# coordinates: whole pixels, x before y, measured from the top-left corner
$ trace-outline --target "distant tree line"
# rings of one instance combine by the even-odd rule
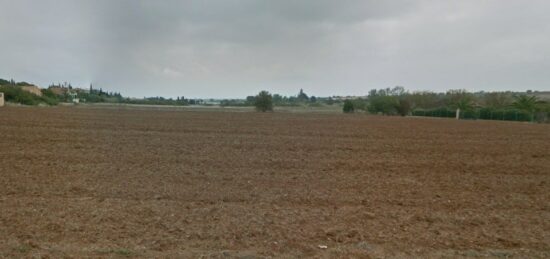
[[[271,101],[273,106],[307,106],[312,107],[337,104],[341,103],[341,101],[335,100],[331,97],[324,97],[308,96],[301,88],[296,96],[286,96],[279,94],[274,94],[268,93],[271,97]],[[258,95],[254,96],[248,96],[244,99],[225,99],[221,100],[220,105],[223,106],[256,106],[256,102]]]
[[[339,105],[345,113],[362,112],[384,115],[454,117],[457,109],[461,109],[460,116],[465,119],[491,119],[548,122],[550,117],[550,103],[537,97],[535,92],[528,91],[524,93],[506,92],[469,92],[462,89],[452,90],[442,93],[423,91],[408,92],[404,87],[398,86],[391,88],[373,89],[365,97],[318,97],[306,94],[302,88],[295,96],[285,96],[262,91],[257,96],[248,96],[244,99],[230,99],[216,100],[188,99],[183,96],[174,98],[154,97],[132,98],[123,97],[119,92],[105,91],[101,88],[95,88],[90,84],[89,89],[75,88],[68,82],[52,84],[46,89],[41,89],[42,97],[23,90],[23,86],[34,86],[26,82],[18,82],[11,80],[0,79],[0,92],[4,92],[6,101],[32,105],[42,104],[55,105],[61,102],[73,102],[77,98],[79,102],[90,103],[118,103],[156,105],[174,105],[178,106],[193,105],[248,106],[254,107],[260,111],[271,111],[276,106],[303,106],[310,107]]]
[[[258,111],[271,111],[273,106],[326,105],[342,105],[343,113],[365,112],[384,115],[451,117],[455,117],[457,110],[460,110],[459,115],[461,119],[481,119],[550,122],[550,102],[539,99],[534,92],[521,93],[507,92],[478,92],[472,93],[462,89],[450,90],[444,93],[438,93],[426,91],[409,92],[403,87],[397,86],[393,88],[372,89],[366,97],[326,98],[309,97],[301,88],[297,96],[288,97],[275,94],[271,95],[268,91],[261,91],[257,96],[249,96],[244,100],[232,100],[225,105],[249,106],[254,105]]]
[[[77,88],[73,87],[71,83],[67,82],[61,83],[52,83],[45,89],[40,89],[42,96],[37,95],[23,90],[22,86],[34,86],[26,82],[16,82],[12,79],[10,80],[0,79],[0,92],[5,92],[5,100],[9,102],[20,103],[26,105],[36,105],[40,104],[51,105],[56,105],[62,102],[76,102],[77,99],[79,103],[118,103],[160,105],[185,105],[204,104],[203,100],[193,99],[187,99],[183,96],[175,98],[154,97],[132,98],[123,97],[120,92],[105,91],[103,88],[95,88],[90,84],[88,89]]]
[[[366,98],[358,98],[348,101],[348,107],[343,108],[344,112],[351,112],[361,110],[374,114],[393,115],[399,115],[403,116],[412,115],[421,116],[454,117],[457,109],[460,109],[461,118],[470,119],[493,119],[510,120],[533,121],[548,121],[550,117],[550,103],[540,99],[531,92],[525,93],[503,92],[478,92],[472,93],[462,89],[454,90],[450,90],[444,93],[437,93],[425,91],[415,92],[408,92],[402,87],[398,86],[393,88],[371,90]]]
[[[42,96],[37,95],[24,90],[23,90],[22,86],[33,86],[32,84],[25,82],[16,82],[12,79],[10,80],[0,79],[0,92],[4,93],[5,101],[9,102],[18,103],[26,105],[37,105],[41,104],[50,105],[54,105],[58,104],[58,100],[50,95],[44,94],[44,89],[41,89],[42,92]]]

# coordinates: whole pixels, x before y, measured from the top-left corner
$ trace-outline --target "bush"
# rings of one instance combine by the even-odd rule
[[[6,101],[18,103],[26,105],[37,105],[43,103],[50,105],[55,105],[58,103],[57,99],[53,98],[49,96],[38,96],[23,90],[20,86],[8,85],[10,86],[0,86],[0,92],[4,93]]]
[[[520,121],[532,121],[533,119],[532,114],[521,110],[515,109],[502,109],[483,108],[476,110],[468,110],[460,112],[460,119],[472,119],[495,120]],[[456,112],[454,109],[442,108],[426,110],[414,110],[412,114],[415,116],[442,117],[453,118],[456,116]]]
[[[360,111],[367,111],[368,109],[367,101],[365,99],[359,98],[358,98],[351,100],[351,101],[353,105],[353,108],[355,112]]]
[[[353,102],[350,100],[345,100],[344,103],[343,108],[343,112],[346,113],[352,113],[356,110],[355,109]]]
[[[395,108],[399,106],[399,101],[397,97],[398,96],[382,95],[376,95],[378,96],[373,96],[369,97],[369,100],[368,111],[375,114],[380,113],[384,114],[385,115],[394,115],[398,113],[397,109]]]
[[[409,101],[404,99],[400,99],[397,104],[396,109],[399,115],[404,116],[410,115],[409,114],[411,110],[411,105]]]
[[[520,121],[532,121],[532,115],[528,112],[516,109],[499,109],[483,108],[479,110],[479,118],[486,120],[497,120]]]
[[[255,106],[257,111],[265,112],[268,111],[273,111],[273,107],[272,96],[268,91],[262,91],[257,95],[255,97],[254,102],[254,106]]]
[[[3,79],[0,78],[0,86],[5,85],[9,85],[10,83],[10,81]]]
[[[428,110],[415,110],[412,112],[413,116],[420,116],[435,117],[439,117],[454,118],[456,115],[456,110],[443,107],[443,108],[432,109]]]

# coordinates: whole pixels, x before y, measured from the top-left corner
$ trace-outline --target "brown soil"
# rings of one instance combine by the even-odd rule
[[[0,109],[0,257],[201,257],[373,257],[550,257],[550,126],[515,122],[469,121],[334,114],[313,114],[162,110],[139,108],[83,108],[73,107],[35,108],[7,107]]]

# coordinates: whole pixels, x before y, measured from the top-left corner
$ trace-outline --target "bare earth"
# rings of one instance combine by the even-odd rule
[[[119,107],[65,107],[43,108],[4,107],[0,109],[0,257],[215,257],[318,257],[322,258],[435,257],[527,257],[550,258],[550,126],[515,122],[461,121],[446,119],[386,117],[359,115],[277,112],[271,113],[171,110]]]

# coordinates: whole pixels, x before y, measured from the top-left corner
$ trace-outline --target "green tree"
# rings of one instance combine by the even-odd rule
[[[398,114],[402,116],[408,116],[411,111],[411,105],[410,101],[404,98],[400,98],[396,104],[396,109]]]
[[[303,89],[300,89],[300,91],[297,97],[299,101],[305,101],[305,102],[309,101],[309,99],[308,95],[304,93]]]
[[[461,110],[462,111],[470,111],[473,109],[474,105],[472,101],[473,100],[467,99],[469,98],[465,98],[459,100],[453,104],[453,107]]]
[[[259,94],[255,96],[254,107],[255,105],[257,111],[265,112],[268,111],[273,111],[273,105],[272,96],[269,92],[264,90],[264,91],[259,92]]]
[[[541,103],[536,96],[521,95],[513,97],[515,99],[512,105],[513,107],[520,110],[528,112],[532,114],[537,110],[537,106]]]
[[[417,92],[414,92],[408,95],[407,98],[409,100],[412,109],[419,109],[417,108],[426,109],[433,109],[442,106],[442,102],[439,97],[437,93],[435,93],[427,91],[421,91]]]
[[[273,102],[274,103],[278,105],[283,103],[284,97],[282,95],[278,94],[274,94],[272,98]]]
[[[0,78],[0,86],[5,85],[9,85],[10,83],[10,81],[3,79]]]
[[[498,109],[502,109],[508,107],[512,104],[512,98],[510,93],[504,92],[491,92],[483,95],[482,99],[485,106],[485,107]]]
[[[346,113],[352,113],[356,110],[355,109],[353,102],[350,100],[345,100],[344,103],[343,108],[343,112]]]
[[[455,109],[459,109],[462,111],[471,111],[474,107],[474,96],[470,93],[465,90],[461,89],[457,90],[451,90],[447,91],[446,96],[446,97],[448,101],[448,106],[449,106]]]
[[[398,96],[382,95],[375,95],[373,96],[369,96],[369,103],[367,108],[369,112],[373,113],[374,114],[381,113],[385,115],[395,115],[397,112],[396,106],[397,108],[399,104]]]

